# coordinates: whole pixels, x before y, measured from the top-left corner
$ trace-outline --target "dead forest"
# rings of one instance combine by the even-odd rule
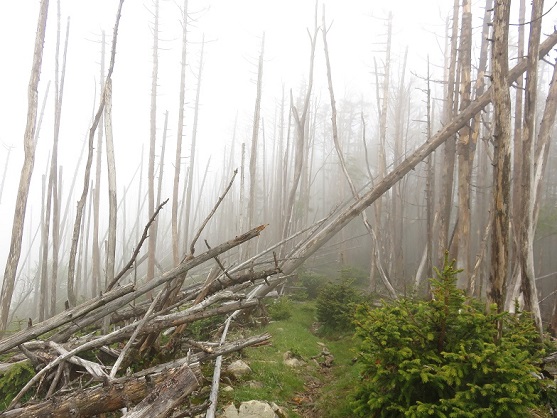
[[[4,236],[7,251],[0,298],[0,375],[32,368],[33,375],[0,417],[96,416],[121,410],[124,417],[216,415],[221,364],[225,356],[249,346],[268,344],[272,335],[228,339],[230,328],[259,310],[263,297],[295,280],[300,269],[325,273],[349,267],[365,271],[369,290],[392,300],[415,292],[425,296],[434,267],[442,264],[446,251],[459,267],[458,285],[470,295],[496,304],[499,311],[513,310],[516,302],[533,314],[539,331],[557,335],[557,260],[552,256],[557,244],[557,154],[553,145],[557,107],[556,31],[544,0],[487,0],[474,4],[469,0],[456,0],[439,31],[440,62],[425,62],[419,74],[408,70],[408,50],[395,50],[396,15],[388,13],[375,22],[383,28],[366,86],[366,98],[340,96],[335,80],[334,17],[317,1],[307,21],[305,61],[296,63],[303,76],[299,86],[283,86],[280,97],[265,98],[268,34],[260,34],[253,64],[252,112],[248,128],[234,128],[227,146],[216,146],[197,131],[203,107],[204,56],[212,45],[202,37],[191,53],[196,26],[188,0],[173,5],[154,0],[150,8],[150,62],[151,84],[140,87],[150,93],[147,142],[128,185],[116,175],[127,157],[115,151],[121,138],[114,133],[119,111],[113,111],[123,27],[128,1],[114,2],[113,31],[101,34],[96,98],[80,154],[64,161],[64,126],[72,110],[63,106],[66,63],[71,60],[71,17],[66,17],[59,1],[40,0],[36,31],[27,96],[8,99],[28,103],[24,136],[12,145],[24,151],[20,167],[9,163],[11,148],[4,147],[0,202],[14,201],[11,236]],[[166,71],[158,57],[164,48],[164,25],[159,26],[159,9],[172,7],[179,12],[181,49],[176,57],[175,109],[161,109],[159,83]],[[212,317],[224,318],[212,342],[190,339],[187,327]],[[30,226],[30,191],[32,183],[41,185],[40,219]],[[47,157],[37,152],[37,142],[49,142],[47,171],[37,172],[35,163]],[[55,56],[45,69],[44,41],[55,45]],[[53,118],[53,132],[40,131],[43,116]],[[199,147],[215,148],[215,156],[203,159]],[[17,184],[16,194],[8,195],[4,189],[5,181]],[[54,102],[53,115],[45,116],[45,101]],[[213,376],[203,375],[202,365],[213,364]],[[200,388],[211,385],[209,395],[200,400]],[[48,27],[56,27],[55,39],[46,39]],[[317,92],[317,80],[323,83],[323,95]]]

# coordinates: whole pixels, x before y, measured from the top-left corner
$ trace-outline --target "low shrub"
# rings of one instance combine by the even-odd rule
[[[333,330],[354,330],[353,318],[357,304],[363,301],[357,290],[352,285],[351,281],[343,280],[339,284],[328,282],[319,294],[316,304],[317,312],[317,320],[326,328]]]
[[[288,298],[284,297],[280,297],[280,298],[270,304],[267,308],[269,315],[271,319],[276,321],[285,320],[289,319],[291,317],[292,307],[292,302]]]
[[[494,313],[494,306],[489,314],[477,301],[467,298],[456,287],[456,271],[453,263],[446,263],[442,272],[437,271],[438,278],[431,281],[433,299],[425,301],[405,299],[383,304],[381,308],[373,309],[363,305],[359,306],[355,315],[356,333],[361,339],[359,360],[363,368],[353,402],[355,415],[370,417],[511,417],[528,416],[530,411],[539,405],[542,389],[536,365],[543,352],[537,331],[530,316],[525,312],[514,315]],[[503,324],[502,338],[498,337],[498,322]]]

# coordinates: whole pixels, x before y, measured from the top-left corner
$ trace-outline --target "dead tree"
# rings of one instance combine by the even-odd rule
[[[265,33],[262,34],[261,47],[258,64],[257,92],[256,97],[253,123],[251,147],[250,153],[249,170],[250,181],[249,186],[248,209],[247,213],[248,219],[248,227],[252,227],[254,223],[254,213],[256,201],[256,185],[257,159],[260,119],[262,87],[263,69],[263,63],[265,40]]]
[[[326,25],[325,16],[325,8],[323,5],[322,27],[323,39],[327,72],[327,76],[330,99],[331,107],[331,111],[332,133],[334,145],[341,167],[343,174],[349,185],[353,198],[357,201],[360,197],[355,185],[348,171],[343,152],[341,148],[338,132],[337,123],[337,117],[336,104],[333,87],[332,78],[332,72],[330,63],[327,39],[327,34],[328,30]],[[373,243],[374,240],[374,235],[371,224],[369,223],[365,209],[361,213],[363,223]],[[397,294],[389,280],[382,274],[383,282],[391,297],[395,299],[397,298]]]
[[[158,48],[159,26],[159,1],[155,0],[155,6],[153,36],[153,47],[152,56],[153,62],[151,80],[150,122],[150,140],[148,168],[148,209],[149,213],[153,213],[155,209],[155,188],[154,184],[155,168],[156,127],[157,96],[158,78]],[[149,236],[148,245],[147,281],[152,280],[154,276],[157,238],[156,233],[154,229]]]
[[[180,74],[179,101],[177,134],[175,160],[173,185],[172,206],[171,221],[172,237],[173,261],[175,266],[179,264],[180,259],[179,242],[178,217],[179,188],[181,165],[181,152],[183,136],[185,97],[185,82],[187,34],[187,11],[188,1],[184,0],[182,22],[182,44]]]
[[[533,0],[532,5],[528,53],[528,68],[526,74],[526,83],[524,117],[522,143],[522,176],[521,180],[522,188],[520,218],[518,225],[520,249],[518,260],[520,267],[521,291],[524,296],[525,310],[532,312],[537,326],[542,335],[543,329],[535,280],[534,257],[533,249],[535,228],[533,199],[535,199],[535,189],[532,176],[533,167],[532,160],[532,155],[535,143],[536,107],[538,84],[538,65],[539,43],[541,35],[541,28],[543,8],[543,0]]]
[[[80,232],[84,209],[88,194],[90,173],[93,155],[93,143],[95,132],[99,124],[101,116],[103,113],[105,102],[105,95],[102,94],[98,109],[91,126],[89,130],[89,147],[88,156],[85,169],[84,182],[82,193],[77,206],[77,211],[72,234],[72,239],[68,265],[68,273],[67,280],[68,292],[72,291],[72,297],[76,296],[73,291],[75,278],[75,270],[77,251],[80,236]],[[120,0],[116,17],[116,22],[114,28],[112,44],[111,59],[106,80],[111,79],[114,68],[115,60],[117,36],[122,7],[124,0]],[[72,307],[72,301],[69,301],[69,302]]]
[[[42,61],[49,1],[41,0],[34,50],[32,67],[28,90],[28,110],[26,127],[24,137],[24,145],[25,155],[20,177],[12,227],[11,243],[3,277],[2,291],[0,297],[0,331],[6,330],[9,316],[9,311],[14,289],[15,279],[21,251],[21,245],[24,228],[26,206],[34,164],[36,144],[34,140],[38,105],[38,87]]]
[[[494,211],[494,225],[492,238],[491,265],[489,276],[489,288],[487,292],[488,304],[495,304],[497,312],[503,312],[507,277],[509,268],[508,251],[510,242],[509,237],[510,174],[510,137],[511,133],[510,118],[510,109],[511,105],[509,88],[510,74],[508,74],[508,29],[510,9],[510,2],[502,0],[495,0],[493,28],[492,65],[494,123],[494,132],[493,136],[494,144],[494,192],[493,197]],[[500,337],[502,330],[502,324],[500,320],[498,327]]]
[[[295,119],[297,138],[296,137],[295,155],[294,170],[292,183],[288,195],[284,220],[282,238],[286,238],[291,231],[293,219],[293,210],[299,183],[305,158],[305,146],[306,137],[305,132],[310,101],[313,83],[313,72],[315,51],[317,36],[319,29],[317,22],[317,0],[315,6],[314,29],[313,34],[308,33],[310,40],[310,60],[308,82],[303,107],[301,114],[293,104],[292,93],[291,94],[291,111]]]

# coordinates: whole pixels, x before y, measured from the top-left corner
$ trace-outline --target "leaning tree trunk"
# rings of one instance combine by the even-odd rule
[[[332,219],[293,252],[281,268],[284,274],[288,274],[292,272],[333,237],[339,231],[360,214],[360,212],[372,204],[404,176],[413,169],[437,148],[457,132],[471,118],[492,101],[492,96],[495,97],[493,86],[484,93],[471,102],[469,106],[457,115],[436,134],[418,148],[402,162],[391,170],[387,175],[359,199]],[[514,82],[518,76],[526,70],[526,60],[521,60],[516,66],[506,73],[507,91],[510,84]],[[540,46],[539,57],[544,57],[557,43],[557,31],[554,31]],[[264,294],[269,288],[260,291]]]
[[[45,35],[49,1],[41,0],[34,50],[32,69],[28,89],[28,107],[27,120],[24,138],[24,149],[25,153],[23,165],[21,172],[14,214],[10,247],[5,269],[0,299],[0,331],[6,330],[9,315],[9,311],[14,289],[16,273],[21,253],[21,246],[24,227],[26,207],[34,164],[36,144],[34,138],[38,106],[38,87],[42,62]]]

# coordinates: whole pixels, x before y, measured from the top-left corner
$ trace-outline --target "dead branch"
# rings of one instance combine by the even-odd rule
[[[169,201],[167,199],[159,205],[151,217],[144,229],[142,236],[133,253],[132,256],[128,262],[116,276],[112,281],[107,287],[106,291],[110,291],[126,273],[133,265],[145,240],[147,239],[148,235],[148,231],[151,225],[154,221],[158,215],[163,206]]]

